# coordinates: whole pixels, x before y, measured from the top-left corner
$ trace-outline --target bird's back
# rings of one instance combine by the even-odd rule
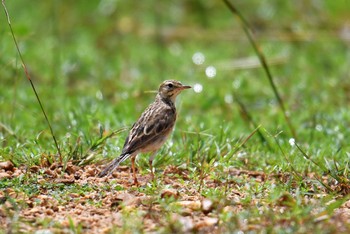
[[[156,100],[151,104],[148,107],[142,114],[138,120],[138,121],[134,123],[124,144],[122,154],[131,154],[135,152],[149,152],[158,150],[163,144],[171,132],[174,126],[176,119],[176,109],[174,104],[170,101],[164,100],[157,95]]]

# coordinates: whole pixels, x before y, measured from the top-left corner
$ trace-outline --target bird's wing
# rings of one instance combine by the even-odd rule
[[[175,109],[171,108],[165,108],[160,106],[156,106],[156,103],[153,103],[154,105],[149,106],[143,113],[136,123],[132,127],[123,147],[123,153],[132,153],[141,149],[147,146],[161,137],[166,137],[173,127],[176,119],[176,114]]]

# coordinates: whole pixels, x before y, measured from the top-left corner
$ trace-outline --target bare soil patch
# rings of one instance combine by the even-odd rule
[[[33,232],[39,230],[47,230],[55,233],[68,231],[74,227],[86,233],[106,233],[118,230],[126,231],[134,225],[130,221],[136,218],[135,225],[140,225],[145,232],[154,232],[162,228],[169,231],[218,233],[224,231],[228,231],[229,227],[222,218],[223,214],[236,215],[252,206],[265,205],[267,209],[282,212],[295,202],[293,196],[287,193],[272,204],[264,203],[264,199],[256,198],[247,203],[241,202],[249,194],[244,192],[244,187],[235,180],[224,183],[208,177],[204,177],[202,189],[226,188],[225,197],[216,199],[204,197],[196,184],[191,183],[188,171],[171,166],[167,167],[162,174],[157,175],[157,185],[151,185],[152,181],[149,175],[138,175],[140,187],[133,186],[129,167],[125,166],[120,167],[108,178],[96,178],[102,167],[98,165],[90,165],[82,167],[76,166],[70,162],[65,166],[57,164],[27,168],[23,167],[17,168],[7,162],[0,165],[0,171],[1,183],[7,180],[23,177],[33,177],[29,185],[24,179],[22,185],[35,190],[27,192],[17,188],[9,187],[3,188],[0,192],[0,228],[9,231],[14,228],[23,232]],[[314,224],[331,222],[341,230],[346,231],[350,222],[349,202],[346,202],[330,216],[326,213],[322,216],[323,209],[313,211]],[[237,170],[227,170],[232,176],[247,181],[252,180],[263,183],[267,180],[275,180],[280,182],[288,179],[288,175],[267,175],[261,172]],[[294,220],[278,220],[275,224],[267,217],[262,216],[259,220],[251,222],[234,224],[244,231],[258,230],[265,226],[273,225],[287,225]],[[315,197],[305,199],[306,203],[318,202]],[[155,191],[151,192],[153,186]]]

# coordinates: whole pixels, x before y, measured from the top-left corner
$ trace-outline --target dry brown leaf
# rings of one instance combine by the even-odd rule
[[[195,223],[195,229],[199,230],[200,229],[207,227],[210,227],[215,225],[218,224],[219,219],[217,218],[208,217],[204,217],[203,220],[198,221],[200,222]]]
[[[200,210],[201,208],[201,202],[199,201],[180,201],[175,204],[177,204],[182,207],[185,208],[186,208],[190,209],[194,211],[195,210]]]
[[[14,167],[13,163],[9,161],[4,161],[6,162],[0,162],[0,170],[9,171],[14,171]]]
[[[178,199],[180,196],[180,194],[178,190],[174,189],[163,189],[161,192],[161,198],[168,198],[173,197],[171,198]]]
[[[0,179],[8,179],[12,177],[9,173],[5,172],[0,172]]]

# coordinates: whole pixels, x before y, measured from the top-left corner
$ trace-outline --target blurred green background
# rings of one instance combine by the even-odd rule
[[[210,148],[208,158],[229,155],[234,145],[238,144],[252,132],[256,126],[249,124],[237,104],[237,98],[242,102],[273,148],[268,148],[256,134],[245,145],[244,154],[250,163],[230,161],[231,165],[254,169],[284,167],[283,157],[274,142],[274,135],[296,164],[300,159],[289,144],[291,136],[266,76],[239,22],[221,1],[132,1],[112,0],[90,1],[57,1],[6,1],[13,29],[26,64],[63,151],[69,153],[68,147],[81,135],[86,142],[99,136],[100,126],[109,131],[132,125],[142,111],[153,99],[155,94],[147,91],[155,91],[163,80],[176,79],[193,86],[193,91],[184,92],[178,100],[179,118],[173,139],[174,145],[171,150],[187,156],[189,151],[194,155],[200,144]],[[349,160],[349,113],[348,108],[350,97],[350,8],[348,0],[279,1],[241,1],[232,1],[249,23],[268,62],[278,89],[283,99],[298,137],[298,141],[313,156],[322,161],[324,157],[337,159],[341,164]],[[0,111],[0,140],[2,157],[14,157],[19,154],[31,158],[43,153],[56,151],[49,131],[29,83],[25,77],[3,10],[0,19]],[[126,131],[108,143],[102,157],[113,157],[122,145]],[[182,160],[170,159],[179,164]],[[300,168],[308,167],[301,163]]]

